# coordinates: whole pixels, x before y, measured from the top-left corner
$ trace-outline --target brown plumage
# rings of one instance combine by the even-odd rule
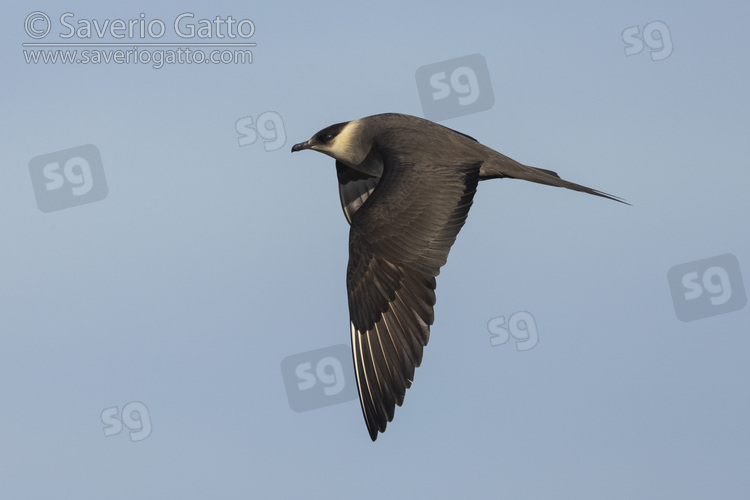
[[[408,115],[388,113],[334,125],[321,130],[308,141],[293,146],[292,152],[310,148],[335,158],[341,203],[350,228],[347,280],[353,357],[361,405],[370,436],[373,442],[393,418],[396,404],[400,406],[420,364],[434,318],[436,277],[446,262],[450,249],[466,219],[479,181],[495,178],[510,177],[579,191],[626,203],[617,197],[563,180],[554,172],[523,165],[481,144],[472,138],[430,121]]]

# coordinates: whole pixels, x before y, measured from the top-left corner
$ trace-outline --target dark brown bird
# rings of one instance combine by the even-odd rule
[[[471,137],[422,118],[402,114],[386,113],[332,125],[318,132],[309,141],[293,145],[292,152],[311,149],[335,158],[341,203],[350,227],[347,285],[354,366],[362,410],[370,436],[373,442],[393,418],[396,405],[402,405],[406,390],[411,386],[415,370],[420,364],[434,318],[436,277],[446,262],[450,249],[466,219],[479,181],[496,178],[514,178],[583,192],[625,203],[617,197],[562,179],[554,172],[521,164],[481,144]]]

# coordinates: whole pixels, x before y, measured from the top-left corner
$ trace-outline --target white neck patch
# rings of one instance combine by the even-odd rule
[[[359,120],[353,120],[346,124],[337,136],[333,140],[327,149],[330,155],[339,160],[349,164],[355,164],[360,162],[364,158],[358,158],[363,152],[357,151],[359,144],[355,139],[360,125]]]

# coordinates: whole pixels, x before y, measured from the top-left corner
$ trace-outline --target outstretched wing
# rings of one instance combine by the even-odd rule
[[[479,164],[441,164],[439,157],[428,155],[429,163],[412,161],[391,151],[382,150],[383,173],[366,202],[352,212],[347,277],[353,356],[361,405],[370,436],[373,441],[393,417],[396,405],[402,404],[406,390],[413,380],[415,368],[421,364],[423,348],[428,342],[435,301],[435,280],[468,214],[479,178]]]

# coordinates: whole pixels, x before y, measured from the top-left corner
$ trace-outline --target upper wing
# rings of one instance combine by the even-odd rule
[[[428,164],[414,162],[385,150],[382,154],[384,167],[382,175],[364,204],[352,213],[347,277],[353,356],[361,405],[370,436],[374,440],[393,417],[396,404],[401,405],[407,388],[411,385],[415,368],[421,363],[423,347],[427,345],[435,300],[435,278],[446,261],[451,247],[468,214],[479,178],[479,163],[460,165],[440,164],[440,160],[435,158]]]

